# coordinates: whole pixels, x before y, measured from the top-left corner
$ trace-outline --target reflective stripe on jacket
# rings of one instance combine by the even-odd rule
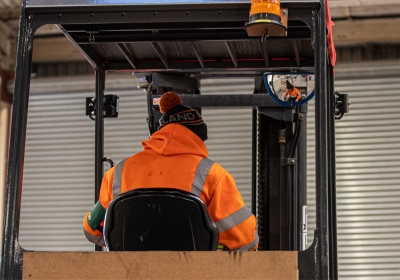
[[[101,225],[97,219],[95,213],[101,213],[102,209],[106,209],[112,198],[123,192],[133,189],[142,188],[174,188],[184,190],[199,196],[207,206],[209,212],[219,231],[219,243],[231,250],[251,250],[256,248],[258,243],[258,236],[256,230],[256,222],[255,218],[244,204],[243,200],[236,187],[233,177],[217,163],[208,159],[208,152],[203,142],[200,138],[187,128],[178,124],[170,124],[153,134],[149,140],[143,141],[143,151],[122,161],[106,173],[101,186],[98,210],[93,211],[92,225],[90,227],[87,214],[84,221],[85,235],[94,236],[101,234],[100,230],[93,227]]]

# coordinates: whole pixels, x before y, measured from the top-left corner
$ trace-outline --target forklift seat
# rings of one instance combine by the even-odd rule
[[[105,215],[104,232],[104,237],[107,249],[110,251],[211,251],[217,249],[218,241],[218,231],[215,224],[211,218],[203,201],[198,197],[190,193],[181,190],[166,188],[151,188],[147,189],[137,189],[122,193],[110,202]]]

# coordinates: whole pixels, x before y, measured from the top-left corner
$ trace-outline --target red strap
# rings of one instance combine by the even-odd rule
[[[329,8],[328,0],[326,0],[326,18],[327,38],[327,46],[329,54],[330,62],[333,67],[335,66],[336,60],[336,53],[333,40],[332,31],[332,27],[334,24],[332,20],[331,19]]]

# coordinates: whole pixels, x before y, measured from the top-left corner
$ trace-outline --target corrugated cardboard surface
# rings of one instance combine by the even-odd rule
[[[284,252],[261,251],[257,252],[135,252],[25,252],[23,256],[23,279],[155,279],[298,279],[298,271],[297,252]]]

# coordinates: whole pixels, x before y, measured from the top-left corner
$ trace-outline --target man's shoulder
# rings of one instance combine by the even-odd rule
[[[221,174],[229,174],[229,172],[217,162],[210,159],[213,163],[211,167],[210,172],[213,172]]]

